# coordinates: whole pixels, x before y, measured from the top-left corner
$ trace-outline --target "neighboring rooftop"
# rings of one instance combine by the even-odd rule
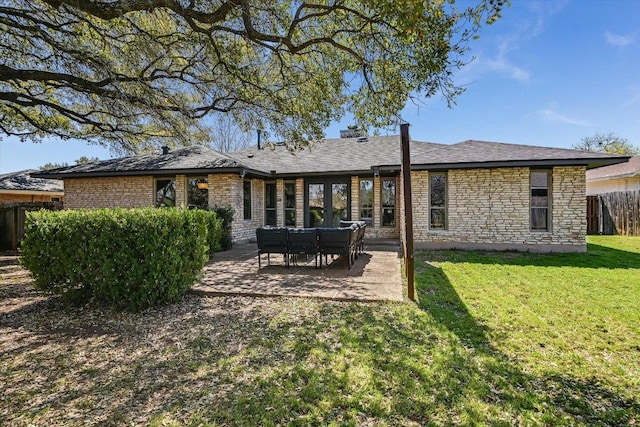
[[[64,189],[62,180],[50,179],[34,178],[30,176],[31,173],[40,172],[35,169],[29,169],[0,175],[0,191],[7,191],[42,192],[63,193]]]
[[[628,162],[598,168],[587,171],[587,181],[596,180],[601,180],[621,178],[632,178],[630,177],[640,176],[640,156],[630,158]]]

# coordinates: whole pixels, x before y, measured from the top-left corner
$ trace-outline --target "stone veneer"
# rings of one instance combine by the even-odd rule
[[[552,215],[551,229],[547,232],[529,231],[530,168],[457,169],[447,171],[447,230],[429,230],[429,171],[412,171],[414,238],[416,248],[511,249],[542,251],[586,251],[585,167],[555,167],[552,171],[551,197]],[[130,176],[122,177],[65,179],[65,208],[141,207],[155,206],[155,181],[153,176]],[[255,240],[255,229],[263,224],[264,212],[264,180],[252,178],[252,214],[250,219],[243,219],[243,179],[237,174],[208,174],[209,190],[209,206],[229,206],[233,208],[232,236],[234,241]],[[367,238],[399,238],[404,216],[400,179],[396,177],[396,227],[381,227],[381,177],[374,177],[374,208],[373,227],[367,227]],[[296,227],[303,227],[304,211],[304,180],[299,177],[296,181]],[[351,181],[351,219],[359,220],[359,177],[352,176]],[[187,177],[179,174],[176,178],[176,206],[186,206],[186,189]],[[283,225],[283,179],[276,180],[278,225]]]
[[[235,174],[211,174],[208,176],[209,188],[209,206],[229,206],[234,210],[234,215],[232,225],[232,241],[238,241],[255,240],[255,229],[263,224],[264,210],[264,181],[256,179],[251,179],[252,206],[250,219],[244,219],[243,198],[243,182],[246,180]]]
[[[64,206],[68,209],[75,209],[86,208],[91,209],[117,207],[124,207],[129,208],[154,206],[154,178],[150,176],[128,176],[123,177],[81,178],[64,180],[65,201]]]
[[[564,251],[581,252],[586,251],[585,167],[554,167],[552,171],[551,198],[552,220],[550,230],[543,232],[530,230],[530,203],[530,168],[459,169],[447,171],[447,230],[429,230],[429,171],[412,171],[414,238],[416,248],[445,248],[550,251]]]

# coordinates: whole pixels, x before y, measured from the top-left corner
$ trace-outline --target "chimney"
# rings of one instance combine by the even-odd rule
[[[363,136],[361,131],[356,128],[352,129],[342,130],[340,130],[340,138],[356,138],[361,137]]]
[[[169,154],[170,150],[170,148],[169,147],[165,145],[165,146],[160,147],[162,148],[162,154],[165,155]]]
[[[259,128],[257,131],[257,149],[260,150],[261,148],[261,131]]]

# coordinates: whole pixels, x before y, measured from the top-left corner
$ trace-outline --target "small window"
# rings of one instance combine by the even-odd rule
[[[550,171],[532,171],[530,178],[530,207],[531,211],[530,218],[530,226],[532,231],[549,231],[550,219],[550,200],[549,196],[550,178]]]
[[[395,226],[396,222],[395,214],[396,188],[395,179],[383,179],[381,183],[382,183],[381,195],[382,207],[382,226]]]
[[[447,185],[446,174],[440,173],[434,173],[430,175],[429,183],[430,181],[430,229],[435,230],[443,230],[447,229],[446,189]]]
[[[277,201],[276,203],[277,194],[276,183],[270,182],[265,184],[265,225],[276,226],[277,224]]]
[[[373,180],[369,179],[360,179],[359,202],[359,213],[360,211],[359,219],[369,225],[373,225]]]
[[[252,218],[252,202],[251,181],[246,179],[243,183],[243,219],[247,220]]]
[[[187,204],[190,209],[208,209],[208,182],[207,178],[201,177],[188,178],[187,193]]]
[[[176,207],[176,184],[175,179],[156,179],[156,207]]]
[[[284,182],[284,225],[289,226],[296,227],[296,182]]]

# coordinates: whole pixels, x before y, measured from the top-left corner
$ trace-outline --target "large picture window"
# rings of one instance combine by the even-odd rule
[[[550,179],[551,175],[550,171],[531,171],[530,182],[530,224],[531,230],[538,231],[549,231],[550,219],[550,200],[549,195]]]
[[[277,191],[276,184],[272,182],[267,182],[269,183],[265,183],[265,225],[276,226],[277,224]]]
[[[208,209],[208,182],[207,178],[201,177],[191,177],[188,179],[187,192],[187,204],[190,209]]]
[[[171,178],[166,178],[164,179],[156,179],[155,184],[156,199],[155,203],[156,207],[176,207],[176,183],[175,179]]]
[[[243,183],[243,219],[247,220],[252,218],[252,200],[251,181],[246,179]]]
[[[294,227],[296,226],[296,182],[284,182],[284,225]]]
[[[373,180],[369,179],[360,179],[359,202],[359,219],[363,221],[368,225],[373,225],[373,201],[374,197],[373,188]]]
[[[430,229],[435,230],[443,230],[447,229],[447,210],[446,206],[447,194],[447,183],[446,174],[442,173],[432,173],[429,180],[430,186],[430,208],[429,212],[430,218]]]
[[[383,179],[381,182],[382,186],[381,191],[382,213],[382,226],[395,226],[396,222],[395,212],[396,194],[396,186],[395,179]]]

